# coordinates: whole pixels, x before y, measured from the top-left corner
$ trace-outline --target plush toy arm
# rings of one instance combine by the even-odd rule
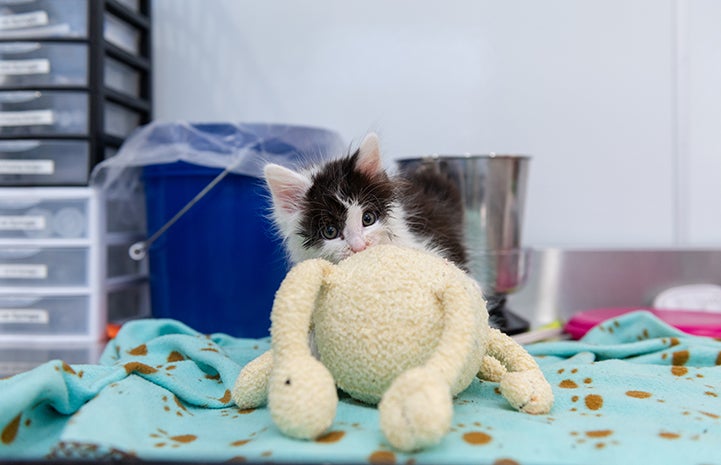
[[[272,351],[268,350],[260,356],[248,363],[241,371],[237,378],[232,391],[232,398],[235,404],[241,409],[254,408],[264,405],[267,401],[268,382],[272,366]]]
[[[491,328],[486,355],[483,360],[478,376],[482,379],[500,382],[500,391],[513,407],[526,413],[539,414],[546,413],[550,410],[553,403],[553,392],[538,365],[531,355],[519,344],[510,337],[495,328]]]
[[[269,377],[273,366],[273,350],[269,350],[246,365],[241,371],[232,390],[232,397],[238,408],[253,408],[264,405],[267,401]],[[273,318],[287,320],[287,312],[282,309],[301,307],[293,304],[297,300],[305,300],[305,312],[297,312],[294,316],[300,317],[302,321],[288,320],[290,325],[298,324],[301,333],[310,326],[310,314],[312,314],[312,305],[308,308],[309,297],[293,291],[299,280],[305,280],[306,288],[312,292],[312,286],[321,286],[317,278],[322,278],[323,272],[314,272],[318,265],[311,263],[301,265],[290,273],[284,282],[282,286],[288,290],[277,300],[274,305],[274,314]],[[296,341],[292,338],[287,342],[284,337],[282,342],[291,344],[290,350],[300,356],[304,356],[303,346],[297,348],[293,345]],[[285,332],[294,335],[294,331],[285,330]],[[315,276],[316,281],[309,279],[310,276]]]
[[[508,371],[524,371],[539,368],[534,359],[515,341],[512,338],[495,328],[490,328],[488,341],[485,356],[478,375],[481,379],[497,382]]]
[[[308,340],[313,312],[318,294],[322,287],[326,275],[331,272],[333,264],[319,258],[302,262],[291,269],[283,281],[275,296],[271,317],[271,330],[272,344],[275,358],[311,356]]]
[[[434,353],[423,366],[431,375],[439,378],[452,389],[457,387],[459,380],[472,362],[471,358],[480,344],[478,333],[479,323],[479,316],[477,312],[470,310],[476,308],[470,290],[460,282],[450,281],[438,297],[444,310],[444,327]]]
[[[452,401],[453,389],[458,387],[458,383],[471,360],[471,356],[478,344],[476,331],[479,326],[476,320],[477,315],[471,311],[472,305],[469,293],[461,284],[453,282],[448,286],[440,297],[444,311],[444,328],[439,342],[432,356],[422,366],[408,370],[397,377],[383,396],[379,405],[381,427],[386,437],[393,446],[404,451],[414,451],[437,444],[450,428],[453,410]],[[470,372],[471,379],[476,372]]]
[[[328,369],[312,356],[308,340],[312,316],[317,298],[327,274],[331,272],[333,265],[325,260],[316,259],[303,262],[293,268],[282,283],[276,295],[271,316],[271,329],[273,360],[268,389],[268,404],[273,421],[283,433],[292,437],[307,439],[319,436],[332,424],[338,400],[334,381]]]

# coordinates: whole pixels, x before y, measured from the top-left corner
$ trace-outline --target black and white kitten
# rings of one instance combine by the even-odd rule
[[[273,219],[284,240],[291,262],[295,263],[312,258],[323,258],[335,263],[355,253],[375,245],[392,243],[401,246],[426,250],[439,255],[466,269],[467,255],[463,239],[463,214],[460,195],[456,187],[441,174],[428,171],[420,171],[407,177],[391,176],[383,169],[378,137],[372,133],[365,137],[357,151],[345,157],[333,160],[299,171],[273,164],[266,165],[264,169],[265,179],[272,196]]]

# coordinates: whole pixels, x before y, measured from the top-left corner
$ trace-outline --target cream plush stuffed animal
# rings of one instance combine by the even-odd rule
[[[508,336],[488,326],[488,317],[480,290],[475,281],[451,263],[424,252],[384,244],[356,254],[335,265],[321,259],[308,260],[297,265],[290,271],[277,292],[271,317],[271,349],[244,367],[233,388],[233,400],[241,408],[254,408],[267,403],[273,420],[282,433],[295,438],[310,439],[321,435],[332,425],[338,401],[337,387],[364,403],[378,404],[381,429],[392,446],[404,451],[414,451],[437,444],[450,429],[454,396],[467,388],[475,376],[500,383],[500,391],[514,408],[532,414],[548,413],[553,402],[552,390],[533,358]],[[312,355],[309,335],[313,336],[318,358]]]

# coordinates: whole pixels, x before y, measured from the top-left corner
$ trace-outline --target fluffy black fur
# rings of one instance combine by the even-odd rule
[[[393,203],[401,204],[406,214],[406,226],[411,233],[421,238],[429,239],[434,249],[442,250],[444,256],[463,269],[467,269],[467,254],[463,237],[463,213],[462,200],[458,189],[445,175],[428,170],[420,170],[404,177],[389,177],[384,171],[371,176],[359,171],[356,167],[358,156],[357,150],[352,155],[329,162],[313,175],[311,186],[305,195],[298,234],[303,238],[303,245],[308,248],[318,244],[324,239],[321,232],[328,224],[342,230],[346,216],[346,207],[337,198],[347,199],[348,203],[356,202],[364,206],[364,210],[373,212],[381,222],[392,214]]]

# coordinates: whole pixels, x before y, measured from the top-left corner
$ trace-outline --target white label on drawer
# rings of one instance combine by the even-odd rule
[[[27,60],[0,60],[0,75],[21,75],[48,74],[50,71],[50,61],[47,59],[31,59]]]
[[[43,216],[0,216],[0,230],[9,231],[9,230],[16,231],[38,231],[46,229],[46,218]]]
[[[41,264],[38,265],[34,264],[12,264],[10,265],[0,265],[0,278],[5,279],[46,279],[48,274],[48,269],[47,265]]]
[[[29,110],[25,111],[12,111],[0,112],[0,126],[19,126],[42,125],[50,125],[54,124],[54,114],[52,110]]]
[[[6,30],[27,28],[47,25],[49,22],[47,11],[38,11],[25,13],[0,16],[0,30]]]
[[[0,309],[0,324],[47,324],[49,321],[49,311],[42,309]]]
[[[0,160],[0,174],[23,175],[52,175],[55,171],[55,165],[54,160],[44,160]]]

